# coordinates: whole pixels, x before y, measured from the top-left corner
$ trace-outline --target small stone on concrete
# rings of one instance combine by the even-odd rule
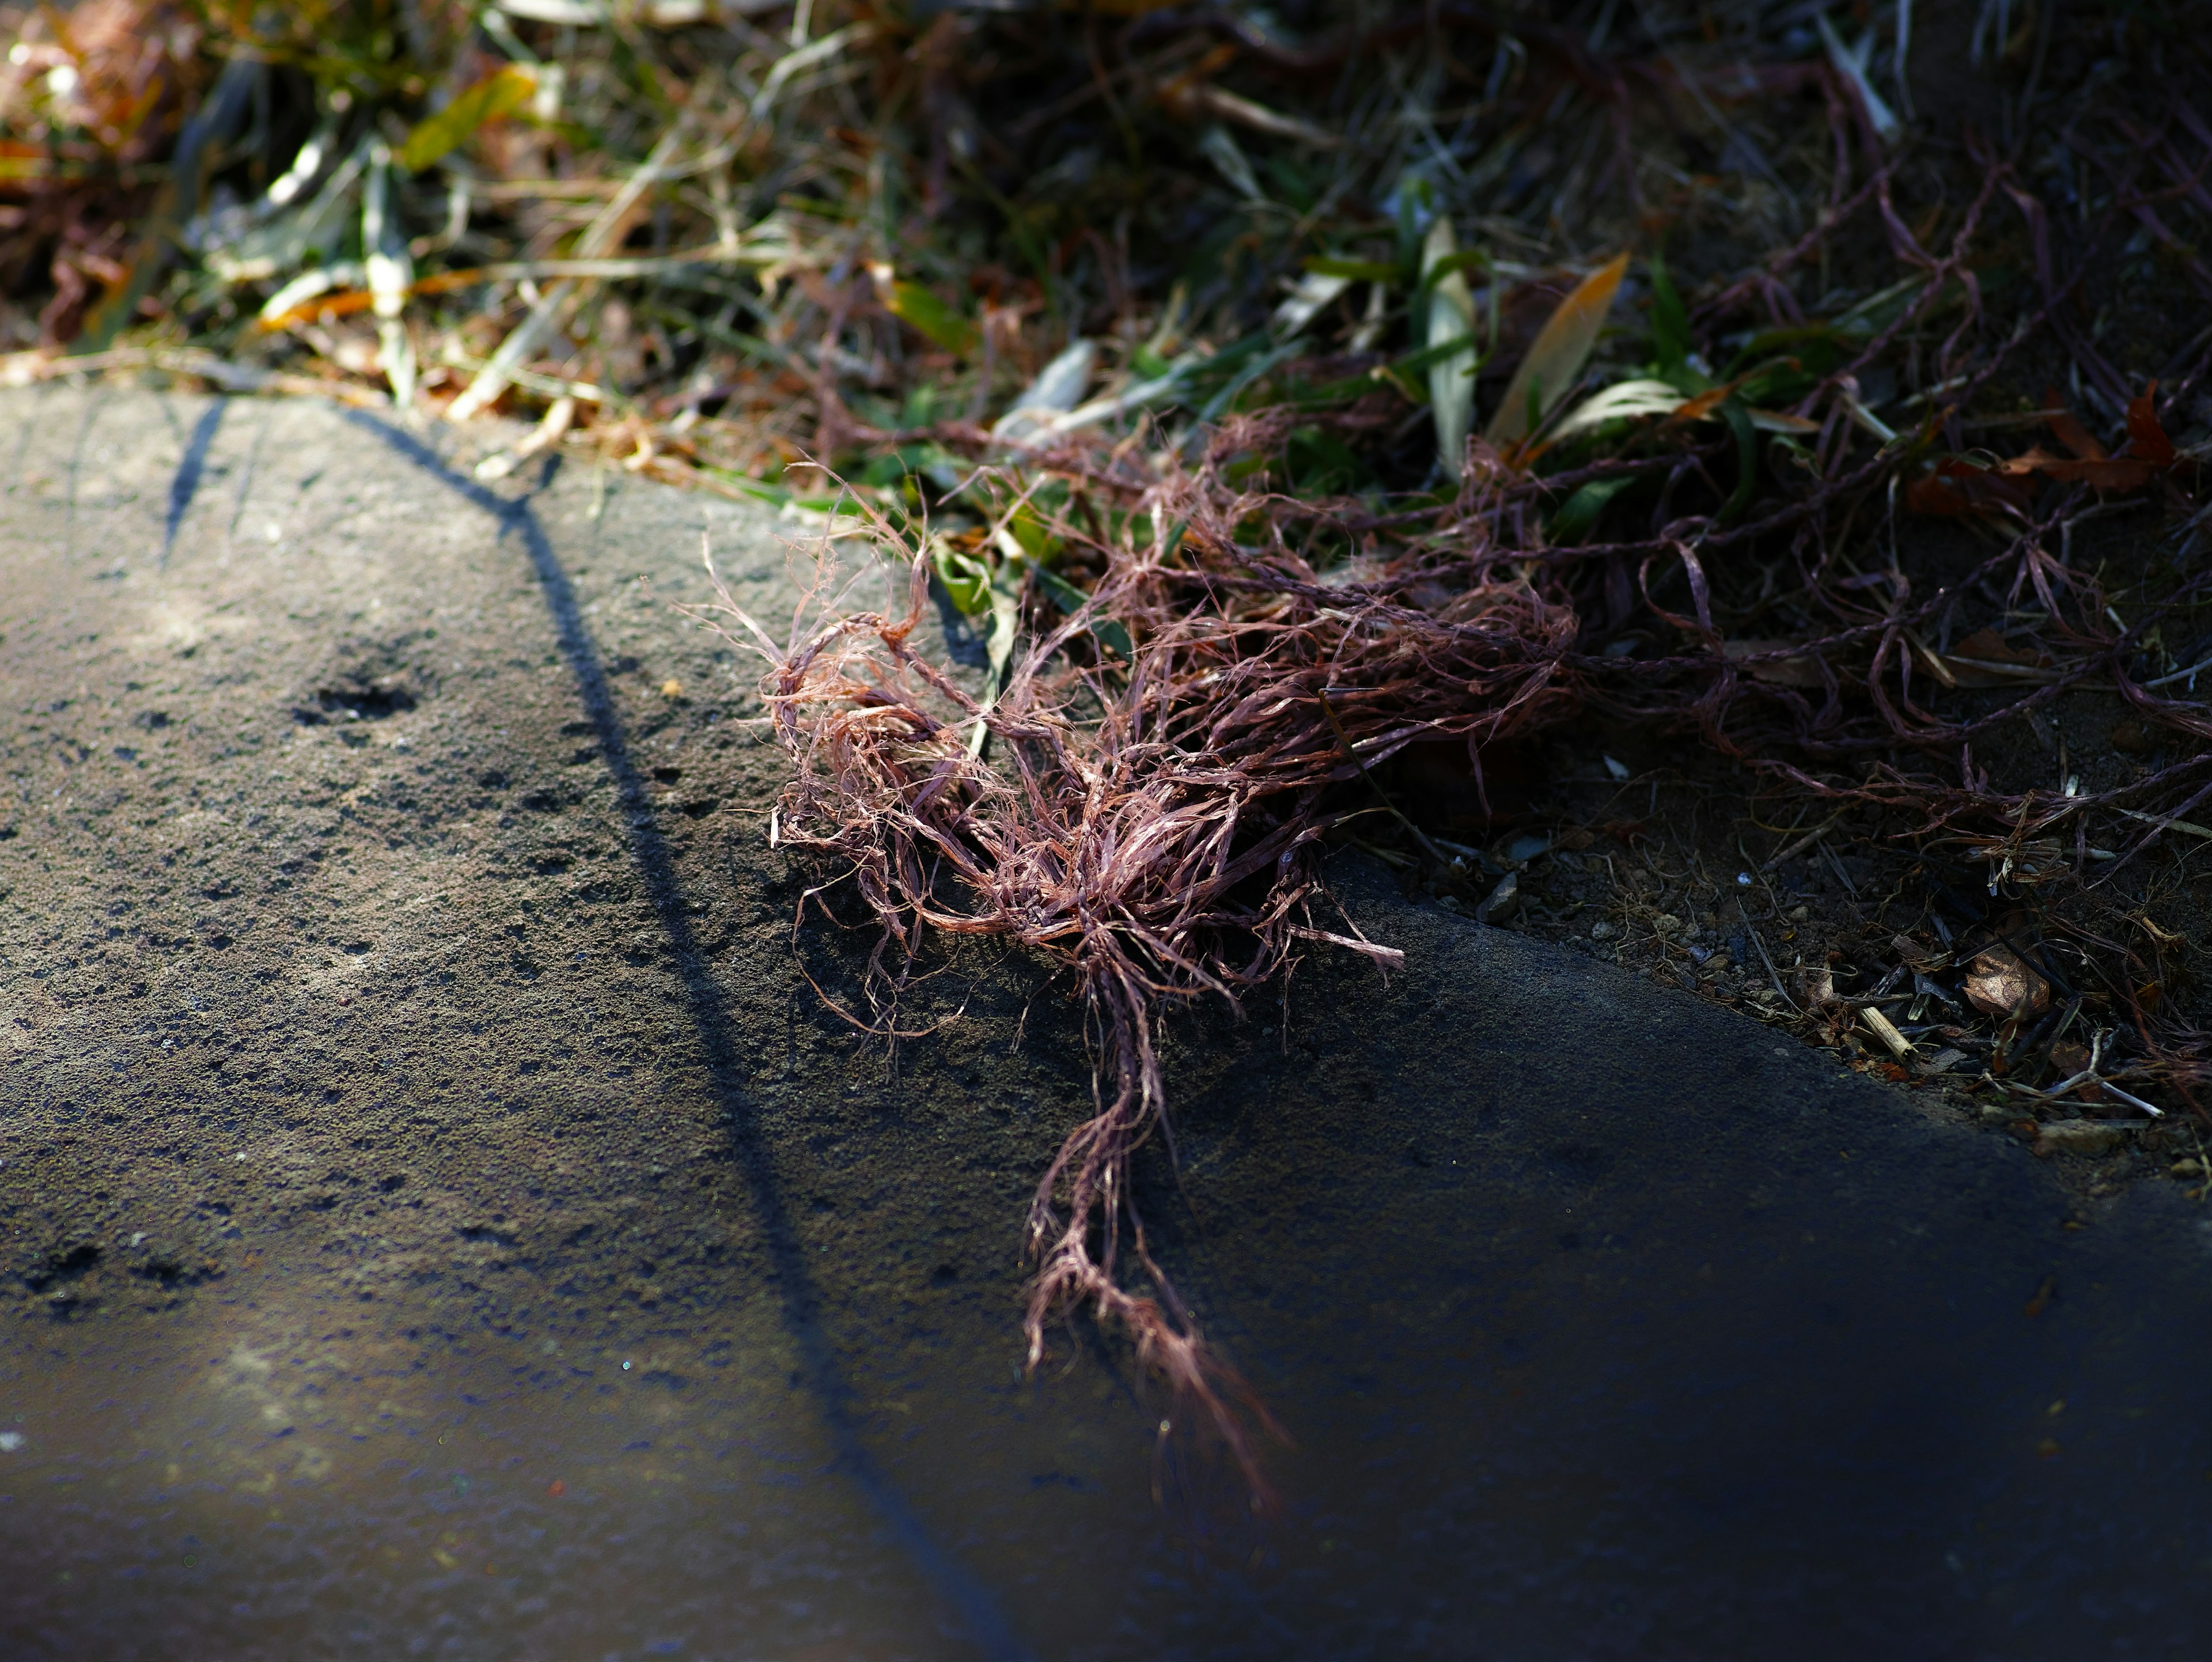
[[[2064,1153],[2089,1156],[2102,1155],[2121,1146],[2128,1138],[2127,1128],[2086,1120],[2047,1123],[2039,1128],[2033,1152],[2039,1155]]]

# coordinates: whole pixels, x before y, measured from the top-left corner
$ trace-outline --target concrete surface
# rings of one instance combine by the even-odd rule
[[[1407,904],[1371,867],[1334,874],[1361,927],[1410,954],[1387,989],[1358,962],[1309,961],[1282,1008],[1170,1022],[1188,1208],[1146,1173],[1184,1288],[1296,1437],[1274,1459],[1284,1514],[1238,1530],[1153,1493],[1156,1404],[1108,1352],[1069,1336],[1040,1379],[1019,1379],[1018,1223],[1031,1184],[1089,1090],[1078,1024],[1027,965],[980,954],[951,965],[935,995],[963,1019],[888,1062],[822,1008],[790,938],[801,886],[760,835],[779,768],[749,728],[750,671],[671,608],[701,597],[699,533],[762,612],[793,605],[793,526],[574,465],[482,488],[434,435],[315,405],[57,387],[0,399],[0,1639],[21,1657],[2057,1657],[2200,1654],[2212,1641],[2212,1464],[2203,1404],[2212,1224],[2173,1187],[2140,1186],[2077,1228],[2048,1171],[2010,1142],[1954,1129],[1744,1020],[1584,960]],[[850,973],[852,943],[816,928],[799,950],[825,986]]]

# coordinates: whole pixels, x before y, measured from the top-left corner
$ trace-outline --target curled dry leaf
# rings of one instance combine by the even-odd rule
[[[1839,1001],[1834,988],[1832,972],[1826,965],[1808,968],[1799,978],[1798,989],[1801,1002],[1811,1009],[1825,1008]]]
[[[1971,960],[1963,985],[1967,1000],[1985,1014],[1999,1017],[2041,1014],[2050,1004],[2050,987],[2045,978],[2008,947],[1998,945],[1985,948]]]

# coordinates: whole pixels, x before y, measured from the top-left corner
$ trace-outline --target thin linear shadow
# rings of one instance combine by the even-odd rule
[[[842,1376],[820,1318],[819,1302],[805,1251],[784,1200],[756,1111],[745,1094],[731,1018],[690,920],[666,843],[655,821],[642,776],[633,760],[607,678],[570,583],[528,498],[510,500],[451,469],[427,444],[361,411],[337,412],[498,521],[502,535],[516,533],[528,555],[617,795],[635,862],[672,952],[691,1018],[707,1055],[711,1084],[729,1123],[735,1160],[744,1174],[782,1299],[784,1320],[832,1439],[838,1466],[858,1486],[897,1544],[965,1628],[968,1638],[995,1662],[1030,1655],[1008,1627],[989,1589],[934,1539],[864,1446],[851,1409],[852,1391]]]
[[[171,482],[161,551],[156,565],[165,568],[185,514],[189,509],[204,475],[207,457],[224,417],[228,399],[219,395],[213,399],[197,421],[188,438],[179,464]]]

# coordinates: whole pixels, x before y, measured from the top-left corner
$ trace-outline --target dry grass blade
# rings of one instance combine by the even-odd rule
[[[522,324],[507,337],[469,387],[446,411],[449,421],[465,421],[489,408],[514,381],[515,370],[550,339],[571,307],[580,287],[594,280],[587,277],[558,281],[543,294]],[[665,132],[643,162],[630,175],[578,239],[577,253],[586,259],[603,258],[613,244],[628,216],[679,147],[684,137],[680,124]]]
[[[1491,443],[1503,447],[1524,440],[1574,389],[1594,349],[1628,266],[1628,255],[1622,253],[1583,280],[1559,305],[1522,361],[1484,433]]]
[[[405,243],[394,223],[390,204],[392,157],[385,145],[379,143],[373,148],[364,189],[362,233],[365,272],[379,328],[379,362],[388,380],[395,405],[404,411],[413,405],[417,366],[411,339],[404,326],[404,309],[412,278],[411,260]]]

